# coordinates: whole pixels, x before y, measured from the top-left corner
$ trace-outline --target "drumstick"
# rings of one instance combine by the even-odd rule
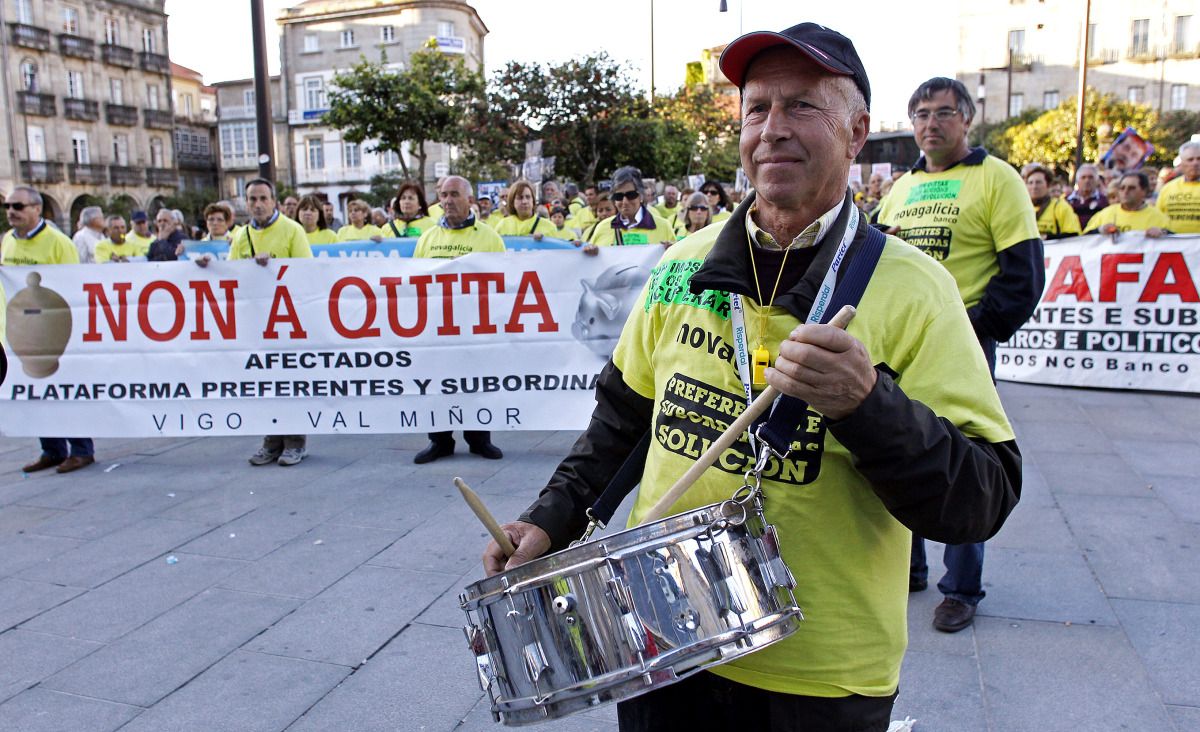
[[[508,536],[501,528],[496,520],[476,493],[459,477],[452,479],[466,502],[504,552],[506,557],[511,556],[517,551]]]
[[[779,395],[779,391],[773,386],[768,386],[726,430],[713,442],[709,448],[659,500],[649,511],[643,519],[643,523],[648,523],[664,517],[669,509],[718,458],[721,454],[733,444],[761,414],[767,410]],[[846,305],[832,318],[829,324],[844,330],[856,314],[854,306]]]

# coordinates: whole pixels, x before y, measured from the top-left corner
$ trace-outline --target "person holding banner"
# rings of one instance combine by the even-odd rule
[[[974,100],[963,84],[955,79],[936,77],[921,84],[910,97],[908,111],[922,155],[912,169],[897,181],[879,208],[878,222],[939,262],[952,275],[989,368],[994,375],[997,343],[1007,341],[1033,314],[1045,285],[1043,244],[1028,194],[1019,175],[1009,164],[968,143],[968,131],[975,114]],[[944,554],[946,572],[937,585],[944,598],[934,611],[933,627],[940,631],[954,634],[972,625],[978,603],[985,597],[982,578],[984,551],[983,542],[947,543]],[[926,589],[928,569],[921,532],[913,532],[909,586],[912,592]]]
[[[338,232],[338,242],[370,240],[376,242],[382,241],[384,232],[370,222],[371,208],[368,203],[360,199],[350,201],[347,205],[347,210],[350,223],[342,227]]]
[[[307,240],[310,246],[337,243],[338,239],[336,234],[329,226],[325,216],[323,202],[314,195],[310,194],[304,196],[300,201],[297,208],[298,221],[304,229]]]
[[[185,235],[183,230],[184,218],[181,211],[160,208],[155,217],[156,237],[149,247],[147,253],[147,260],[157,262],[177,261],[184,250]]]
[[[583,244],[583,253],[590,255],[594,255],[599,252],[594,240],[599,223],[617,214],[617,210],[607,191],[593,196],[593,202],[589,210],[592,214],[592,222],[586,227],[581,230],[580,238],[576,245]]]
[[[470,182],[460,176],[448,176],[439,188],[439,201],[444,212],[438,225],[424,232],[418,240],[413,256],[417,258],[441,258],[450,259],[477,252],[505,252],[504,240],[492,228],[477,222],[471,208],[473,192]],[[454,454],[455,442],[451,431],[429,433],[430,444],[415,455],[413,463],[424,464]],[[503,452],[491,442],[490,431],[464,430],[463,436],[469,447],[470,452],[487,459],[501,459]]]
[[[557,237],[557,229],[553,223],[539,211],[535,210],[534,189],[529,181],[523,179],[515,182],[510,186],[506,200],[508,209],[512,213],[499,221],[494,227],[497,233],[503,236],[529,236],[538,241],[546,236]],[[557,192],[557,185],[552,189]]]
[[[1082,233],[1078,217],[1070,205],[1061,198],[1051,195],[1050,190],[1051,173],[1041,164],[1030,164],[1023,169],[1022,174],[1026,187],[1035,210],[1037,225],[1043,239],[1048,240],[1076,236]]]
[[[1171,221],[1169,216],[1156,207],[1150,205],[1145,201],[1150,192],[1150,182],[1147,174],[1139,170],[1122,174],[1118,181],[1117,190],[1120,201],[1105,208],[1090,219],[1084,233],[1095,232],[1113,237],[1114,242],[1123,232],[1134,230],[1145,231],[1148,238],[1160,238],[1170,232]]]
[[[232,241],[231,227],[234,219],[234,213],[232,207],[223,201],[207,205],[203,213],[208,231],[202,241]]]
[[[146,252],[126,238],[127,227],[124,218],[116,214],[108,216],[106,223],[106,237],[95,246],[95,263],[121,263],[128,262],[131,257],[145,256]]]
[[[73,241],[43,218],[43,198],[37,190],[26,186],[16,186],[3,203],[8,222],[12,228],[0,238],[0,265],[19,266],[79,264],[79,253]],[[24,466],[21,472],[28,474],[54,467],[61,474],[73,472],[94,463],[94,444],[91,438],[40,438],[41,453],[37,460]]]
[[[489,576],[510,569],[580,537],[589,509],[645,437],[649,445],[629,523],[636,526],[712,440],[769,384],[787,395],[784,454],[763,453],[764,517],[774,525],[805,617],[795,634],[760,650],[618,704],[621,731],[742,729],[760,732],[883,732],[888,729],[906,643],[907,569],[910,530],[954,542],[983,540],[997,532],[1020,495],[1020,454],[953,279],[938,264],[898,239],[873,232],[849,196],[848,170],[868,136],[870,92],[865,70],[849,38],[807,22],[780,33],[753,32],[728,44],[719,63],[724,75],[741,90],[740,160],[754,189],[723,227],[709,227],[666,250],[623,329],[615,353],[600,373],[592,421],[540,495],[518,521],[502,526],[517,550],[510,558],[492,541],[482,557]],[[669,510],[687,511],[731,498],[755,463],[758,452],[744,433]],[[847,331],[825,323],[843,296],[860,304]],[[763,372],[735,353],[760,343],[768,352]],[[729,357],[708,349],[699,340],[728,345]],[[841,294],[856,288],[862,299]]]
[[[616,207],[616,214],[603,219],[596,225],[588,242],[593,247],[608,246],[659,244],[669,247],[676,240],[675,233],[667,223],[654,214],[644,201],[643,179],[640,170],[630,165],[614,171],[610,196]],[[590,254],[596,252],[585,247],[584,251]]]
[[[394,234],[396,238],[409,237],[417,237],[437,224],[436,220],[430,215],[422,186],[412,181],[405,181],[400,184],[394,203],[395,218],[388,225],[384,232]]]
[[[1157,201],[1157,208],[1167,214],[1170,219],[1169,227],[1172,232],[1182,234],[1193,234],[1200,233],[1200,142],[1188,141],[1179,148],[1180,174],[1161,188]]]
[[[273,258],[312,258],[312,252],[303,226],[277,211],[274,184],[258,177],[247,183],[244,189],[251,221],[239,231],[230,247],[229,261],[251,259],[265,268]],[[307,457],[306,435],[268,435],[263,438],[262,446],[249,458],[250,465],[259,466],[275,463],[281,466],[294,466]]]

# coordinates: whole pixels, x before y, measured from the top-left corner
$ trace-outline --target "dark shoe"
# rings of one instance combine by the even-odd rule
[[[431,462],[441,458],[453,455],[454,451],[454,443],[442,444],[431,441],[429,445],[414,456],[414,464],[423,464]]]
[[[945,598],[934,611],[933,627],[941,632],[950,633],[956,633],[970,626],[975,615],[976,607],[950,598]]]
[[[492,443],[487,442],[470,446],[470,452],[487,459],[501,459],[503,455],[502,451]]]
[[[916,578],[910,576],[909,585],[909,593],[924,591],[928,587],[927,579]]]
[[[71,456],[67,458],[56,468],[56,472],[60,474],[70,473],[93,464],[95,461],[94,456]]]
[[[21,469],[25,473],[31,473],[57,466],[63,463],[66,458],[60,457],[53,457],[42,453],[35,462],[26,465]]]

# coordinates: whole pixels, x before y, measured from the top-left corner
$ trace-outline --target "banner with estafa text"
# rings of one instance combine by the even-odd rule
[[[997,379],[1042,384],[1200,393],[1200,302],[1195,274],[1200,273],[1200,236],[1172,236],[1155,239],[1134,230],[1120,234],[1115,241],[1110,236],[1092,235],[1048,242],[1045,247],[1046,286],[1035,314],[1014,337],[997,349]]]
[[[0,335],[11,367],[0,389],[0,435],[116,437],[419,432],[453,429],[583,429],[593,411],[595,380],[662,249],[649,247],[605,248],[594,258],[573,250],[470,255],[453,261],[388,257],[273,260],[265,268],[249,261],[214,261],[204,269],[189,262],[0,267]]]

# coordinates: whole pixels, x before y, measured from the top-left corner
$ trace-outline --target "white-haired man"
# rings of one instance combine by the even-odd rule
[[[1200,233],[1200,142],[1188,141],[1179,148],[1180,174],[1168,183],[1159,192],[1156,206],[1170,218],[1170,232],[1182,234],[1191,234]]]
[[[94,262],[96,246],[105,238],[105,217],[100,206],[86,206],[80,213],[77,231],[72,239],[74,245],[78,251],[80,263],[85,264]]]

